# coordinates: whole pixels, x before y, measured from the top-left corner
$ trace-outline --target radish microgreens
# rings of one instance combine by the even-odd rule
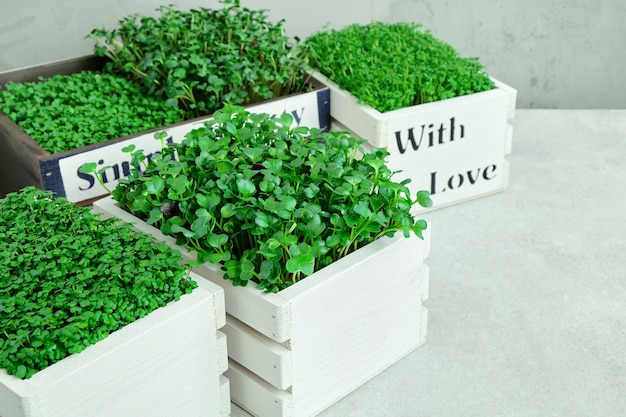
[[[188,279],[187,269],[181,265],[181,254],[162,243],[155,243],[150,236],[134,232],[129,224],[118,224],[115,219],[100,220],[85,207],[79,207],[61,198],[52,199],[53,192],[28,187],[17,193],[9,193],[0,203],[0,367],[19,378],[29,378],[38,371],[105,338],[111,333],[192,291],[198,284]]]
[[[160,15],[156,18],[134,14],[119,20],[119,27],[112,30],[96,29],[89,35],[96,43],[94,49],[96,55],[111,58],[109,68],[129,75],[142,84],[152,93],[161,95],[171,105],[184,109],[189,117],[211,114],[225,103],[245,105],[301,91],[305,88],[305,73],[302,61],[296,52],[296,47],[285,34],[282,20],[276,23],[269,21],[265,10],[254,10],[241,7],[238,0],[222,0],[223,7],[218,9],[194,9],[182,11],[168,5],[158,8]]]
[[[95,71],[85,71],[68,75],[59,75],[45,79],[40,77],[39,82],[7,82],[4,90],[0,91],[0,109],[45,150],[50,153],[55,153],[78,148],[177,122],[183,120],[182,112],[165,104],[162,100],[146,94],[141,87],[118,75]]]
[[[174,235],[179,243],[198,252],[198,262],[222,263],[226,279],[241,287],[252,281],[265,292],[277,292],[352,252],[374,240],[401,232],[407,237],[414,234],[420,237],[427,226],[425,220],[416,220],[409,211],[417,204],[427,207],[432,205],[428,192],[422,190],[412,197],[406,185],[410,181],[394,182],[384,160],[388,153],[385,149],[366,150],[361,146],[366,142],[343,132],[324,133],[318,129],[303,127],[291,128],[292,115],[271,116],[264,114],[250,114],[241,107],[228,105],[202,127],[191,131],[181,143],[170,145],[148,163],[142,151],[134,150],[131,175],[118,183],[112,194],[122,207],[160,229],[165,235]]]
[[[340,30],[329,29],[318,32],[306,39],[302,46],[304,56],[308,57],[311,66],[357,98],[360,102],[383,112],[492,89],[494,84],[476,58],[463,58],[448,44],[438,39],[415,23],[393,23],[374,22],[366,25],[353,24]]]

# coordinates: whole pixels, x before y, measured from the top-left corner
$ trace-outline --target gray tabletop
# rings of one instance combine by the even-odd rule
[[[505,192],[427,213],[424,217],[432,223],[430,293],[427,343],[322,413],[321,417],[445,417],[470,416],[571,417],[580,416],[625,417],[626,411],[626,110],[518,110],[515,116],[509,190]],[[233,404],[232,417],[249,416]]]

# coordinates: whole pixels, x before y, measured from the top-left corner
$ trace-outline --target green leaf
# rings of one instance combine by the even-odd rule
[[[369,218],[372,213],[368,206],[368,203],[365,201],[360,201],[356,204],[355,204],[353,208],[354,212],[365,218]]]
[[[285,219],[289,219],[294,211],[297,205],[297,198],[290,196],[285,196],[278,204],[278,214],[281,218]]]
[[[262,212],[257,212],[254,219],[255,223],[260,227],[264,228],[268,228],[269,226],[268,217],[266,213]]]
[[[422,190],[417,192],[416,196],[416,200],[420,206],[427,208],[432,207],[433,203],[432,199],[430,198],[430,194],[428,191]]]
[[[122,75],[99,71],[84,71],[73,74],[54,76],[34,82],[20,84],[28,88],[14,90],[12,81],[0,93],[0,101],[3,111],[41,146],[50,153],[66,151],[101,142],[119,138],[167,124],[183,121],[182,113],[177,109],[168,108],[161,99],[146,95],[139,84],[132,82]],[[96,119],[100,123],[91,123]],[[96,172],[91,167],[89,172]]]
[[[346,26],[340,30],[324,29],[307,38],[302,47],[308,59],[315,64],[316,69],[356,97],[359,102],[371,106],[382,113],[419,104],[492,89],[494,84],[477,60],[461,58],[451,46],[438,39],[415,23],[393,23],[373,22],[369,24],[355,24]]]
[[[190,182],[186,175],[178,175],[174,180],[172,184],[171,185],[171,189],[175,192],[180,195],[184,194],[190,185]]]
[[[62,198],[53,198],[52,193],[27,186],[19,192],[7,194],[0,204],[0,255],[11,249],[17,262],[0,262],[0,287],[9,299],[0,300],[0,327],[2,331],[0,346],[0,367],[21,378],[27,378],[73,353],[81,352],[88,344],[93,344],[115,331],[192,290],[196,284],[187,279],[185,267],[179,264],[182,260],[180,253],[172,250],[164,244],[156,244],[151,237],[134,232],[129,224],[119,224],[117,219],[100,219],[86,207],[80,207]],[[11,290],[11,286],[19,289],[19,293]]]
[[[174,108],[178,106],[178,99],[176,98],[170,98],[166,100],[165,103],[166,106],[174,107]]]
[[[254,264],[249,260],[245,258],[241,260],[240,267],[239,279],[244,281],[248,281],[253,278],[255,274],[254,269]]]
[[[391,178],[394,174],[384,165],[385,149],[364,154],[361,141],[344,132],[314,132],[315,136],[307,136],[301,128],[298,132],[282,124],[278,117],[265,114],[252,114],[239,107],[227,105],[208,123],[191,131],[181,143],[173,143],[165,149],[162,158],[156,158],[133,177],[121,181],[114,194],[122,206],[158,225],[165,234],[175,233],[176,242],[198,253],[197,262],[222,263],[225,277],[235,285],[245,285],[251,280],[264,291],[278,291],[378,238],[392,236],[399,231],[404,235],[422,235],[424,224],[411,215],[410,210],[421,201],[427,203],[427,192],[412,200],[405,181],[395,182]],[[164,180],[164,190],[152,195],[146,190],[155,177]],[[132,275],[123,274],[125,266],[116,266],[124,282],[129,282]],[[161,218],[159,212],[174,202],[170,212]],[[150,191],[160,190],[160,180],[156,180]],[[228,129],[238,134],[232,138]]]
[[[149,217],[146,221],[147,223],[151,225],[159,222],[163,220],[164,217],[162,212],[160,208],[156,207],[155,207],[150,210]]]
[[[293,122],[293,117],[290,113],[286,112],[280,116],[279,121],[283,126],[290,127]]]
[[[215,248],[219,248],[225,245],[228,241],[228,235],[224,234],[218,234],[212,233],[208,235],[207,240],[210,246]]]
[[[219,204],[221,200],[218,194],[212,193],[206,194],[196,194],[196,199],[199,205],[204,208],[213,210]]]
[[[25,377],[27,373],[27,369],[24,365],[20,364],[21,365],[18,365],[15,372],[15,376],[20,379]]]
[[[86,163],[80,166],[79,169],[80,172],[90,174],[88,173],[93,173],[96,171],[97,165],[95,162],[90,162],[92,163]]]
[[[301,253],[289,259],[286,263],[286,268],[288,272],[292,273],[296,273],[300,272],[306,275],[311,275],[314,271],[314,264],[315,258],[311,254],[307,253]]]
[[[230,257],[228,252],[224,253],[208,253],[206,254],[207,258],[206,259],[208,262],[216,264],[224,262],[230,260]]]
[[[223,206],[220,210],[221,215],[225,218],[229,218],[233,216],[237,213],[237,211],[233,203],[228,203]]]
[[[173,75],[176,78],[185,78],[187,74],[185,69],[180,67],[179,67],[174,70]]]
[[[171,226],[171,231],[174,233],[181,233],[187,238],[197,238],[196,234],[188,229],[176,224],[175,224]]]
[[[275,281],[275,277],[274,270],[275,272],[274,263],[268,260],[264,260],[261,264],[259,275],[262,279],[266,280],[272,283]]]
[[[249,196],[253,195],[256,191],[256,188],[253,182],[246,178],[238,178],[236,181],[237,188],[240,194],[244,196]]]
[[[189,237],[199,238],[203,237],[209,232],[209,228],[212,224],[211,218],[207,215],[205,216],[200,216],[196,218],[193,222],[191,226],[191,230],[193,233],[189,235],[184,236]],[[205,209],[200,209],[203,210]]]
[[[165,182],[162,178],[158,177],[154,177],[147,181],[145,185],[146,187],[146,191],[150,194],[158,194],[162,192],[165,188]]]
[[[330,248],[334,247],[340,244],[341,239],[340,236],[335,234],[336,235],[331,235],[326,238],[326,245]]]
[[[315,237],[322,235],[323,231],[325,230],[326,226],[321,220],[322,219],[318,216],[314,216],[307,224],[306,223],[305,230],[310,236]]]
[[[281,241],[275,238],[272,238],[268,239],[266,243],[267,243],[269,249],[276,249],[280,247],[281,247]]]

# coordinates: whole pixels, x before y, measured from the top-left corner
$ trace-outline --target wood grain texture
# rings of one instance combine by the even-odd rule
[[[43,64],[21,68],[0,72],[0,89],[4,88],[5,84],[10,81],[19,83],[24,82],[34,82],[38,81],[40,77],[48,78],[57,75],[68,75],[85,70],[90,70],[95,71],[103,68],[108,59],[90,55],[51,62]]]
[[[277,388],[285,390],[293,384],[292,361],[291,351],[284,346],[268,338],[257,331],[231,316],[228,316],[226,326],[222,329],[228,337],[228,353],[229,357]]]
[[[224,289],[227,313],[254,328],[262,334],[279,343],[284,342],[290,338],[290,305],[286,303],[283,297],[275,293],[266,294],[258,290],[252,282],[245,287],[236,287],[223,278],[223,273],[219,265],[206,263],[193,270],[199,275]],[[93,212],[101,213],[105,218],[116,217],[122,221],[133,224],[134,229],[154,236],[156,240],[164,242],[180,251],[185,260],[196,260],[196,255],[194,251],[190,251],[178,245],[172,237],[163,235],[159,230],[137,218],[119,207],[116,201],[109,196],[93,202]]]
[[[221,417],[226,417],[230,416],[231,412],[231,405],[230,386],[230,382],[226,376],[220,374],[220,384],[221,406]]]
[[[0,399],[10,398],[10,402],[0,401],[0,416],[5,417],[27,417],[144,416],[149,417],[178,415],[211,416],[223,416],[223,406],[219,363],[225,361],[219,355],[216,321],[216,299],[224,296],[220,288],[212,292],[199,287],[191,293],[110,335],[106,339],[39,372],[26,381],[0,373]],[[16,403],[15,396],[20,398],[21,404]]]
[[[216,331],[217,355],[217,368],[219,374],[223,374],[228,368],[228,358],[227,335],[222,331]]]
[[[506,135],[506,137],[505,154],[508,155],[512,152],[512,148],[513,134],[514,129],[511,123],[507,124]]]
[[[231,360],[229,365],[229,369],[225,374],[231,384],[231,397],[232,401],[253,415],[260,417],[289,417],[293,416],[293,399],[290,393],[276,388],[245,368]]]
[[[421,240],[398,237],[372,249],[372,253],[361,256],[353,263],[343,266],[335,278],[300,295],[293,299],[293,332],[292,336],[294,416],[308,416],[315,415],[418,347],[422,343],[421,325],[423,281],[428,279],[428,274],[419,258]]]
[[[0,111],[0,195],[5,195],[10,192],[15,192],[26,186],[31,185],[42,188],[42,176],[39,161],[51,155],[45,150],[6,115]],[[50,77],[56,75],[67,75],[84,70],[98,70],[102,68],[107,59],[90,56],[86,56],[30,67],[8,71],[0,73],[0,90],[5,88],[5,84],[10,81],[17,82],[33,82],[38,81],[39,77]]]
[[[9,193],[17,191],[29,185],[31,185],[41,188],[41,178],[39,162],[39,158],[48,154],[38,145],[21,129],[3,113],[0,110],[0,196],[4,196]]]
[[[359,104],[356,98],[317,72],[313,72],[313,77],[331,88],[331,113],[336,129],[347,130],[368,141],[370,146],[386,148],[390,153],[387,159],[387,166],[397,174],[398,179],[411,178],[408,187],[412,194],[424,189],[431,192],[434,204],[430,210],[418,207],[413,210],[416,214],[504,191],[508,185],[508,170],[505,156],[512,150],[512,131],[509,122],[514,116],[517,91],[494,78],[495,88],[487,91],[409,107],[382,113],[369,106]]]
[[[400,236],[381,239],[372,243],[276,294],[266,294],[252,287],[234,287],[222,279],[217,281],[226,292],[227,323],[223,331],[227,334],[230,363],[226,376],[230,379],[232,400],[257,417],[285,416],[300,417],[315,415],[424,343],[427,329],[427,312],[422,302],[428,297],[429,268],[424,262],[430,251],[430,229],[427,229],[424,240]],[[262,311],[259,315],[256,307],[269,304],[289,312],[290,330],[286,341],[278,341],[266,335],[247,319],[254,315],[264,330],[275,322]],[[135,224],[136,228],[147,232],[145,223],[119,208],[111,198],[105,198],[94,203],[94,209]],[[219,268],[206,263],[199,272],[212,281],[218,277]],[[168,239],[152,227],[152,233],[160,240]],[[233,310],[230,300],[237,306]]]
[[[504,108],[506,119],[513,119],[517,94],[516,90],[500,81],[493,79],[496,87],[492,90],[435,102],[426,103],[387,112],[380,112],[367,105],[359,104],[357,99],[351,94],[317,71],[312,71],[312,78],[329,87],[331,91],[331,117],[349,129],[357,135],[368,140],[374,147],[387,147],[391,145],[394,132],[387,122],[408,119],[419,120],[421,112],[441,111],[449,108],[478,105],[484,101],[499,97],[503,98]]]

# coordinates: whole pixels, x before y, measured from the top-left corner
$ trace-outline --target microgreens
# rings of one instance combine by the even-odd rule
[[[98,71],[84,71],[69,75],[59,75],[46,79],[40,78],[38,82],[28,82],[22,83],[8,82],[0,93],[0,109],[45,150],[50,153],[56,153],[125,136],[183,120],[182,113],[177,109],[165,105],[162,100],[146,94],[139,86],[120,76]]]
[[[28,187],[17,193],[9,193],[0,203],[0,367],[19,378],[29,378],[38,371],[105,338],[111,333],[190,292],[198,284],[188,279],[186,268],[180,264],[181,255],[164,244],[155,244],[150,236],[134,232],[130,225],[120,225],[114,219],[100,220],[86,208],[76,206],[62,198],[52,199],[52,192]]]
[[[292,118],[288,113],[278,116],[249,113],[241,107],[230,105],[219,111],[202,127],[191,131],[181,143],[170,145],[148,163],[142,151],[133,151],[132,174],[118,183],[112,194],[123,208],[159,228],[164,234],[176,236],[177,242],[197,251],[199,262],[222,263],[226,278],[236,285],[245,285],[250,281],[256,282],[259,288],[268,292],[277,292],[382,236],[392,236],[400,230],[407,238],[412,233],[420,237],[427,226],[425,221],[415,219],[409,212],[416,203],[426,207],[432,204],[428,192],[422,190],[412,197],[406,185],[410,181],[394,182],[391,178],[394,174],[385,165],[384,160],[388,153],[385,149],[374,149],[366,153],[362,141],[342,132],[323,133],[318,129],[304,127],[291,128]]]
[[[382,112],[394,110],[422,103],[431,102],[491,89],[495,86],[476,58],[462,58],[451,46],[422,30],[420,25],[415,23],[393,23],[374,22],[366,25],[353,24],[340,30],[329,29],[318,32],[306,39],[302,46],[304,55],[310,60],[311,66],[357,98],[360,103],[368,105]]]
[[[94,50],[96,55],[110,57],[109,69],[128,74],[141,83],[151,92],[163,96],[170,105],[182,108],[191,116],[209,115],[227,103],[245,105],[304,90],[306,78],[303,64],[296,52],[296,45],[292,45],[283,28],[284,21],[273,23],[268,20],[266,10],[253,10],[241,7],[238,0],[223,0],[221,9],[178,10],[171,6],[159,7],[160,16],[156,18],[134,14],[121,19],[117,28],[112,30],[94,29],[89,36],[96,42]]]

